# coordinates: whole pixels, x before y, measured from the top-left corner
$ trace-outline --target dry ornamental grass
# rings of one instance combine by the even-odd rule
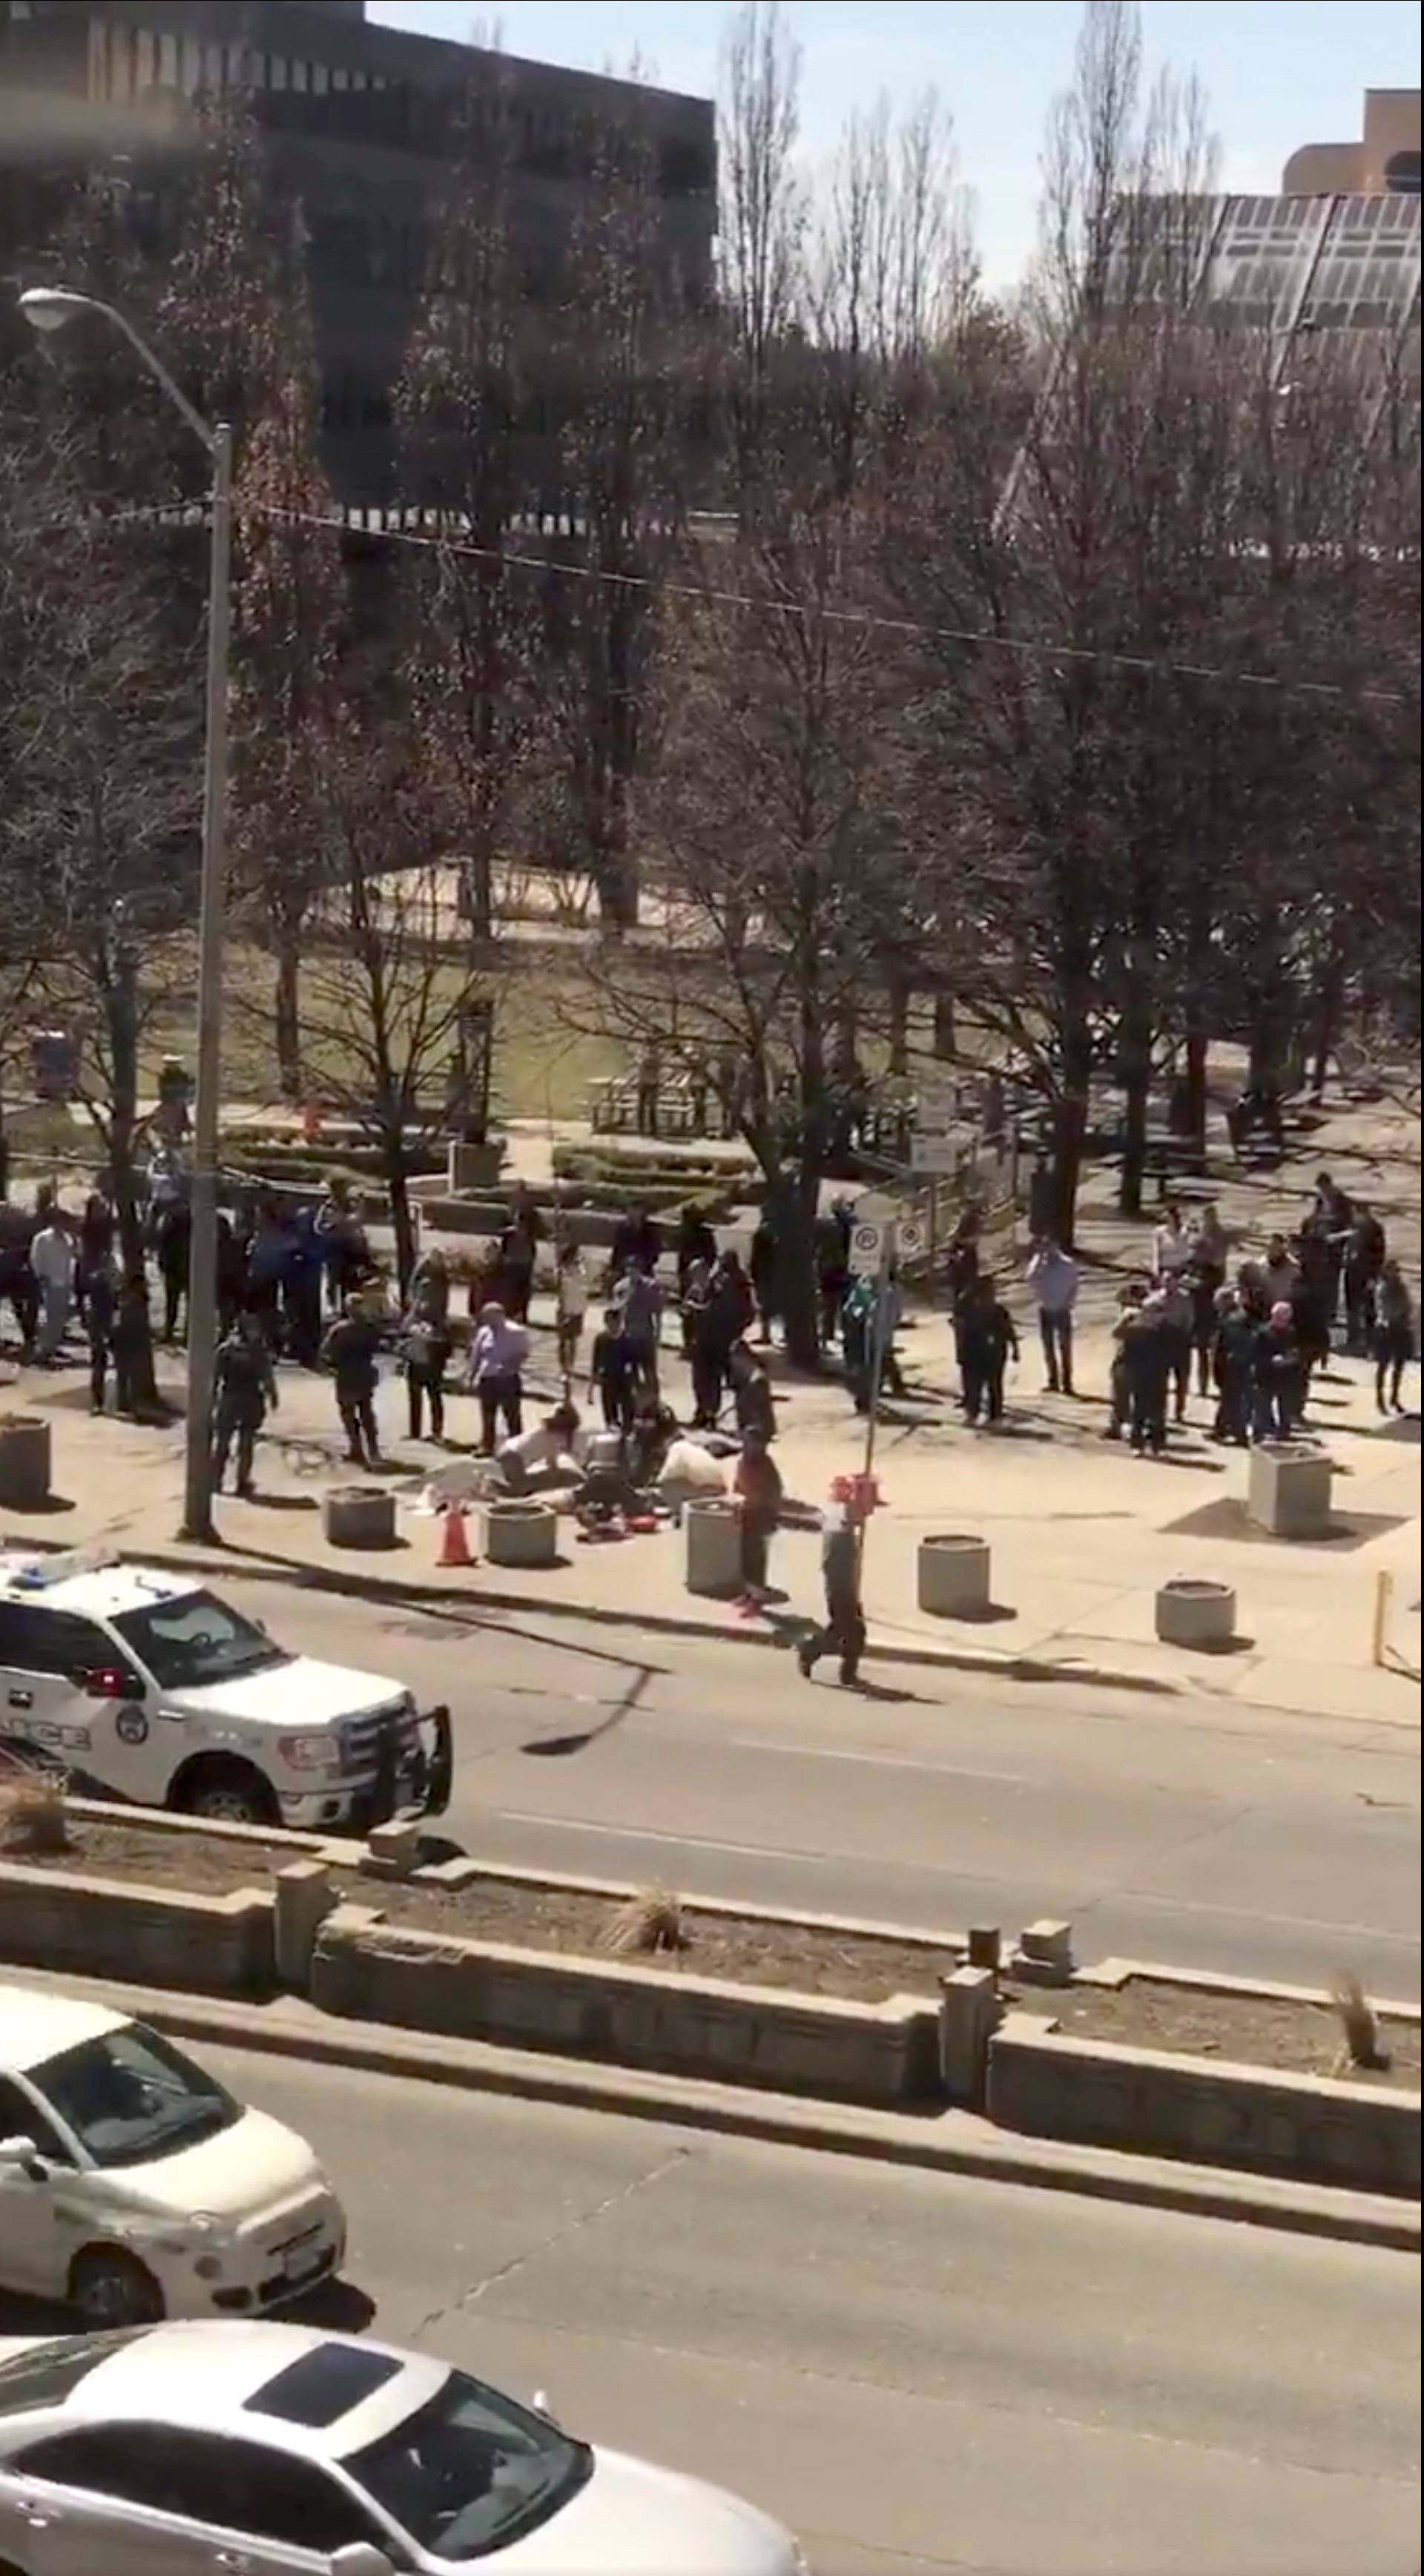
[[[660,1887],[652,1886],[639,1891],[618,1909],[603,1938],[602,1946],[614,1954],[627,1955],[680,1951],[689,1946],[690,1937],[685,1926],[680,1899]]]
[[[66,1803],[67,1779],[59,1773],[30,1773],[0,1782],[0,1847],[19,1854],[54,1856],[71,1848]]]
[[[1369,2070],[1380,2070],[1388,2067],[1391,2059],[1381,2046],[1377,2016],[1363,1989],[1360,1979],[1354,1972],[1340,1971],[1331,1981],[1331,1994],[1341,2025],[1348,2065]]]

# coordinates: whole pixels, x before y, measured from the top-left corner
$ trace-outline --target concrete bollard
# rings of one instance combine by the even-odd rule
[[[276,1970],[279,1984],[295,1992],[307,1992],[312,1955],[319,1927],[336,1902],[336,1891],[324,1862],[308,1859],[286,1865],[274,1875],[274,1931]]]
[[[711,1598],[735,1598],[742,1590],[740,1513],[733,1500],[711,1496],[687,1501],[683,1515],[685,1538],[685,1587],[691,1594]]]
[[[930,1535],[919,1543],[917,1577],[917,1593],[919,1609],[936,1616],[967,1618],[983,1617],[991,1607],[989,1545],[981,1537],[963,1534]]]
[[[377,1550],[395,1547],[395,1495],[379,1487],[344,1487],[329,1491],[322,1499],[322,1529],[327,1542],[334,1547]]]
[[[1158,1588],[1155,1601],[1155,1633],[1162,1642],[1199,1650],[1220,1649],[1232,1643],[1236,1630],[1237,1603],[1234,1588],[1218,1581],[1193,1578],[1176,1578]]]
[[[484,1553],[489,1564],[509,1569],[545,1569],[555,1565],[557,1554],[558,1522],[556,1510],[544,1502],[510,1500],[489,1502],[484,1512]]]
[[[1024,1928],[1011,1959],[1011,1973],[1021,1983],[1053,1987],[1067,1986],[1071,1981],[1074,1969],[1071,1924],[1045,1917]]]
[[[0,1507],[21,1511],[39,1510],[49,1501],[51,1489],[51,1426],[46,1420],[22,1414],[0,1416]]]
[[[423,1830],[418,1820],[393,1819],[371,1828],[359,1867],[364,1874],[401,1879],[407,1879],[418,1864]]]
[[[1251,1451],[1248,1475],[1247,1518],[1277,1537],[1305,1540],[1329,1535],[1331,1524],[1332,1463],[1324,1451],[1301,1442],[1260,1442]]]
[[[949,2101],[981,2105],[986,2087],[989,2043],[1003,2014],[993,1973],[988,1968],[965,1966],[940,1979],[939,2065],[942,2088]]]

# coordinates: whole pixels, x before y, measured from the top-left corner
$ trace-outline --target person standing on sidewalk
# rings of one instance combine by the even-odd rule
[[[1020,1358],[1018,1334],[1011,1315],[997,1296],[995,1279],[987,1271],[979,1276],[971,1293],[960,1305],[958,1320],[958,1343],[964,1412],[969,1423],[977,1426],[982,1412],[991,1427],[1003,1418],[1005,1377],[1008,1358]]]
[[[517,1437],[522,1429],[523,1372],[528,1350],[528,1336],[522,1324],[510,1319],[499,1302],[486,1302],[470,1347],[469,1384],[479,1403],[481,1415],[481,1446],[484,1456],[495,1455],[499,1421],[502,1415],[509,1437]]]
[[[431,1439],[440,1443],[444,1433],[444,1376],[453,1346],[437,1285],[430,1277],[417,1274],[402,1332],[401,1353],[407,1384],[409,1435],[414,1441],[422,1438],[425,1409],[428,1404]]]
[[[866,1628],[861,1601],[861,1535],[865,1514],[857,1498],[858,1490],[851,1478],[838,1475],[831,1484],[829,1504],[822,1517],[822,1571],[826,1608],[826,1621],[797,1645],[797,1661],[804,1677],[810,1679],[821,1656],[833,1651],[839,1655],[839,1680],[844,1687],[855,1686],[866,1643]]]
[[[1248,1446],[1250,1435],[1254,1349],[1258,1326],[1244,1308],[1235,1291],[1223,1285],[1216,1297],[1216,1337],[1212,1361],[1218,1401],[1211,1438],[1230,1445]]]
[[[1403,1372],[1416,1356],[1416,1323],[1414,1301],[1397,1259],[1387,1257],[1370,1293],[1371,1339],[1376,1368],[1376,1400],[1378,1412],[1402,1412]]]
[[[782,1479],[768,1448],[765,1433],[756,1427],[746,1428],[734,1476],[734,1490],[740,1501],[740,1567],[743,1589],[741,1605],[745,1611],[759,1607],[767,1593],[770,1542],[778,1523],[783,1497]]]
[[[259,1316],[245,1314],[220,1344],[215,1358],[212,1472],[214,1493],[220,1493],[232,1446],[236,1443],[236,1492],[247,1499],[253,1494],[253,1463],[256,1438],[269,1409],[276,1410],[278,1396],[272,1361]]]
[[[589,1299],[588,1277],[579,1246],[570,1240],[563,1245],[558,1255],[556,1270],[556,1333],[558,1366],[565,1379],[570,1380],[576,1368]]]
[[[347,1294],[341,1316],[328,1328],[320,1355],[334,1375],[338,1411],[347,1442],[347,1462],[363,1467],[381,1464],[375,1401],[378,1379],[377,1356],[379,1328],[367,1313],[360,1295]]]
[[[84,1317],[89,1346],[91,1410],[96,1416],[104,1413],[108,1367],[112,1356],[113,1332],[118,1303],[118,1274],[111,1254],[95,1260],[86,1273],[84,1284]]]
[[[30,1265],[38,1288],[40,1304],[40,1323],[36,1356],[42,1364],[51,1362],[57,1355],[70,1319],[75,1266],[73,1242],[57,1208],[52,1203],[45,1212],[45,1222],[36,1230],[30,1245]]]
[[[1027,1266],[1026,1279],[1037,1305],[1046,1374],[1045,1391],[1073,1396],[1073,1350],[1074,1312],[1079,1289],[1078,1263],[1050,1237],[1036,1245]]]

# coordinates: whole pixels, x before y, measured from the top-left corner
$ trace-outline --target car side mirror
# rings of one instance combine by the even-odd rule
[[[141,1701],[145,1695],[145,1685],[137,1674],[126,1668],[112,1667],[99,1667],[84,1673],[83,1686],[85,1696],[104,1701]]]
[[[38,2183],[48,2179],[49,2168],[40,2154],[33,2140],[26,2136],[14,2135],[0,2141],[0,2170],[19,2170],[29,2179]]]
[[[382,2550],[367,2542],[357,2542],[342,2547],[328,2560],[328,2576],[396,2576],[392,2562]]]

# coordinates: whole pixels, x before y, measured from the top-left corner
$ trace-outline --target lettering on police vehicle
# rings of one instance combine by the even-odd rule
[[[29,1743],[66,1751],[80,1751],[92,1749],[92,1737],[90,1728],[28,1717],[22,1726],[0,1729],[0,1740],[23,1745]]]
[[[140,1746],[147,1740],[149,1733],[149,1722],[142,1709],[135,1707],[124,1707],[119,1711],[115,1721],[115,1731],[121,1742],[130,1747]]]

